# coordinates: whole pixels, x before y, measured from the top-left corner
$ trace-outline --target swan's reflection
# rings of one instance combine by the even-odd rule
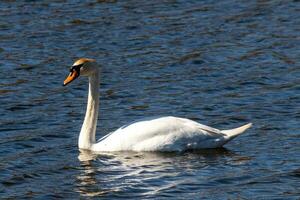
[[[205,174],[205,169],[209,166],[223,164],[229,160],[233,161],[242,157],[224,148],[216,149],[179,153],[139,152],[113,152],[97,154],[90,151],[80,151],[78,158],[81,163],[81,172],[77,177],[79,183],[78,190],[82,196],[100,196],[110,194],[117,195],[121,195],[130,188],[134,190],[135,193],[152,194],[160,191],[161,187],[168,188],[188,180],[188,176],[189,176],[197,171],[198,174],[202,169]]]

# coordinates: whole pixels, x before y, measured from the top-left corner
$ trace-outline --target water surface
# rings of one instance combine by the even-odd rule
[[[0,5],[0,98],[1,102],[0,139],[0,196],[4,199],[86,198],[187,199],[300,199],[300,135],[299,131],[300,111],[300,66],[300,1],[238,1],[234,0],[218,1],[92,1],[88,3],[74,0],[66,1],[2,1]],[[220,129],[233,128],[252,121],[254,127],[221,149],[179,153],[141,153],[127,152],[96,155],[90,152],[79,152],[77,146],[78,134],[84,117],[87,94],[87,79],[81,78],[66,87],[61,86],[72,62],[79,57],[95,58],[101,64],[100,115],[97,132],[99,138],[125,124],[140,118],[161,115],[172,115],[189,118]]]

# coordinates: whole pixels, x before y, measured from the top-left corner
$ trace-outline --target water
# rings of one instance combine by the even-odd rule
[[[0,97],[1,101],[0,140],[0,195],[2,199],[20,199],[98,198],[177,199],[300,199],[300,135],[299,130],[300,84],[300,5],[299,1],[238,1],[234,0],[218,1],[94,1],[87,3],[73,0],[63,1],[2,1],[0,5]],[[85,111],[87,92],[87,80],[81,77],[65,88],[61,86],[73,61],[80,57],[96,58],[101,65],[101,96],[100,115],[97,133],[98,138],[129,122],[145,117],[161,115],[172,115],[189,118],[220,129],[233,128],[251,121],[254,127],[221,149],[181,153],[136,153],[132,152],[95,155],[90,152],[78,152],[77,139]]]

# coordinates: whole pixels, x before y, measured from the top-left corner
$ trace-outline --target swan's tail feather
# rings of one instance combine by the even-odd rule
[[[228,139],[228,141],[231,140],[241,134],[245,131],[252,126],[252,123],[249,123],[245,125],[234,129],[226,130],[222,130],[221,132],[225,134]]]

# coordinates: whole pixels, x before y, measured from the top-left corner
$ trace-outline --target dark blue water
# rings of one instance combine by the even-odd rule
[[[300,1],[239,1],[235,0],[217,1],[91,1],[87,3],[79,1],[7,1],[0,2],[0,174],[0,198],[5,199],[20,199],[99,198],[172,199],[300,199]],[[87,79],[81,78],[66,87],[61,86],[73,61],[80,57],[94,58],[101,64],[100,115],[97,132],[98,138],[123,125],[139,118],[161,115],[172,115],[189,118],[220,129],[233,128],[249,122],[254,122],[253,128],[231,142],[222,149],[181,153],[136,153],[130,152],[95,155],[90,152],[79,152],[77,146],[78,136],[85,112],[87,93]]]

